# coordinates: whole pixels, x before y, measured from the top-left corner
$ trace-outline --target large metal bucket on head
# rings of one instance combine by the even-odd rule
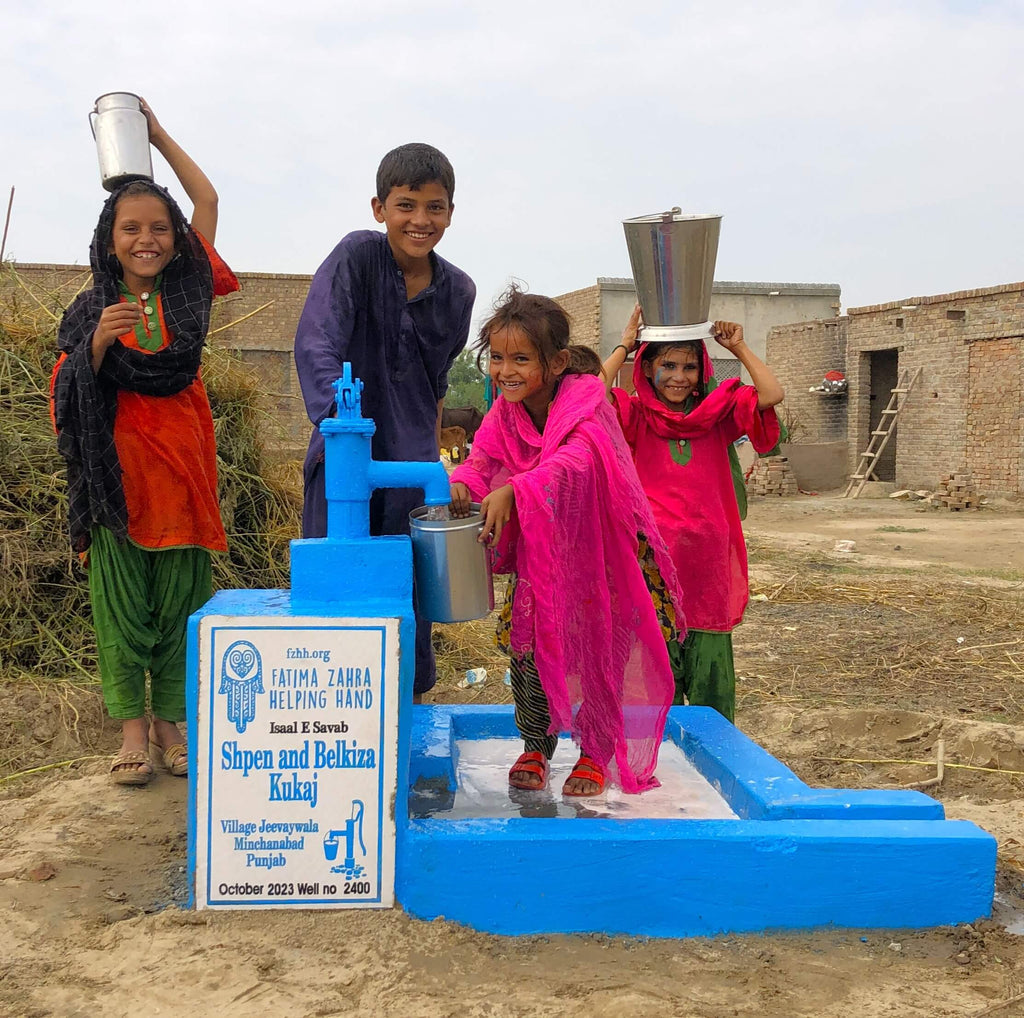
[[[413,550],[416,604],[419,615],[426,620],[445,623],[470,621],[487,615],[494,607],[490,554],[486,546],[478,541],[483,522],[479,504],[473,503],[471,516],[459,519],[429,519],[431,510],[437,507],[422,506],[410,512],[410,531]]]
[[[653,330],[707,324],[710,307],[721,220],[720,215],[684,215],[676,208],[668,212],[624,220],[623,225],[637,294],[646,328],[641,339],[654,339]]]
[[[153,180],[153,173],[147,117],[142,111],[140,98],[132,93],[116,92],[102,95],[96,101],[94,110],[90,114],[90,122],[95,140],[99,160],[102,186],[111,193],[125,183],[140,179]]]

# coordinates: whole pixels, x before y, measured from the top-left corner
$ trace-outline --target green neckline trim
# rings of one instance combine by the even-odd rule
[[[119,292],[125,296],[134,298],[136,296],[128,289],[122,278],[118,278],[118,284]],[[154,280],[152,288],[148,292],[152,295],[160,292],[162,281],[162,272]]]

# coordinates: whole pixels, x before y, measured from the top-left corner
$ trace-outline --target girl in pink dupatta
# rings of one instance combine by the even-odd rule
[[[637,341],[641,312],[638,304],[623,334],[623,341],[603,364],[611,396],[659,528],[668,545],[682,588],[689,631],[684,642],[669,644],[676,686],[675,702],[714,707],[732,722],[735,710],[735,678],[731,632],[741,620],[748,600],[747,558],[730,454],[733,442],[747,433],[756,452],[766,453],[779,443],[780,427],[774,408],[785,396],[773,372],[746,346],[741,325],[716,320],[713,337],[748,370],[754,385],[744,385],[736,378],[717,383],[704,342],[641,344],[633,369],[634,396],[610,385]]]
[[[492,542],[495,571],[512,574],[497,642],[510,652],[515,717],[526,748],[509,772],[509,785],[519,789],[543,789],[560,730],[571,732],[582,753],[562,791],[567,796],[599,795],[610,776],[632,794],[658,785],[653,773],[674,686],[666,642],[683,628],[679,588],[666,546],[660,536],[602,381],[597,356],[585,348],[569,347],[569,319],[555,301],[511,288],[481,332],[477,347],[501,393],[476,434],[469,459],[452,473],[453,513],[465,515],[472,500],[481,501],[485,521],[480,540]]]

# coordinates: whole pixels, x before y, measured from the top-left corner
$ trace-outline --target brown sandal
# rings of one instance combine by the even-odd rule
[[[181,742],[175,743],[165,749],[156,742],[151,731],[150,736],[150,749],[156,753],[156,757],[161,761],[165,769],[173,776],[188,776],[188,762],[187,745]]]
[[[113,758],[110,767],[110,776],[111,782],[118,785],[133,786],[146,786],[153,777],[152,763],[149,754],[143,751],[122,751]],[[149,769],[143,770],[143,766]]]

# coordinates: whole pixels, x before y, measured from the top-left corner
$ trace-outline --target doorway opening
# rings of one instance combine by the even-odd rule
[[[881,428],[884,420],[882,412],[888,405],[894,388],[898,385],[899,369],[897,348],[869,352],[869,432],[864,438],[862,448],[867,448],[873,432]],[[880,457],[875,461],[874,474],[879,481],[895,482],[896,468],[898,427],[892,432]]]

